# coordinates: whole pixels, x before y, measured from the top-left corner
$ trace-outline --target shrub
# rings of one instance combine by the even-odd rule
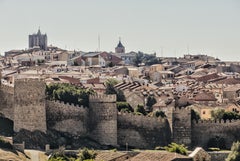
[[[146,115],[146,112],[143,105],[138,105],[136,109],[135,108],[135,113],[142,113],[140,114]]]
[[[118,102],[116,103],[118,111],[129,112],[133,112],[134,111],[132,107],[126,102]]]
[[[153,96],[149,96],[147,97],[147,101],[146,105],[150,108],[152,108],[153,105],[157,102],[155,98]]]
[[[117,84],[118,84],[118,80],[114,79],[115,78],[112,78],[108,79],[105,83],[106,87],[106,91],[105,94],[116,94],[117,98],[117,101],[121,102],[126,101],[126,99],[124,95],[123,91],[120,90],[115,88],[114,86]]]
[[[191,109],[191,120],[196,120],[196,121],[200,119],[200,117],[199,112],[198,114],[195,110]]]
[[[90,150],[86,148],[84,148],[84,149],[80,151],[78,160],[76,161],[83,161],[88,160],[95,159],[95,158],[97,154],[94,150]]]
[[[164,149],[170,152],[175,152],[183,155],[187,155],[187,147],[185,147],[182,143],[181,145],[176,143],[172,143],[167,146],[163,148],[166,148]]]
[[[240,159],[240,142],[239,141],[234,143],[233,144],[231,148],[231,151],[228,156],[226,160],[227,161],[239,161]]]
[[[59,149],[53,152],[51,156],[48,160],[49,161],[75,161],[76,159],[72,157],[70,157],[66,155],[65,154],[65,148],[63,147],[59,147]]]
[[[86,107],[90,106],[89,105],[89,95],[94,94],[94,91],[91,89],[86,89],[69,84],[65,83],[61,84],[51,84],[46,86],[46,89],[47,99],[52,100],[58,100],[62,101],[66,103],[68,102],[71,103],[81,106],[82,105]]]
[[[236,119],[240,119],[240,115],[238,113],[231,111],[232,112],[226,111],[225,111],[222,109],[219,110],[211,111],[211,114],[214,119],[218,119],[229,120]]]
[[[160,117],[165,118],[166,116],[164,112],[162,111],[156,111],[154,112],[153,112],[152,116],[155,117]]]

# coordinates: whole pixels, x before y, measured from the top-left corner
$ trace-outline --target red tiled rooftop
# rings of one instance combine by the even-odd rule
[[[210,74],[197,78],[197,81],[206,82],[212,79],[215,79],[221,76],[217,75],[217,73],[213,73],[211,74]]]
[[[194,100],[197,101],[216,101],[217,100],[213,94],[212,93],[208,93],[205,92],[201,93],[200,93],[195,96]]]

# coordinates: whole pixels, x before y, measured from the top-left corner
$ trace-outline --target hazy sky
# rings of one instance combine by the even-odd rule
[[[48,43],[61,48],[70,50],[95,51],[98,49],[98,35],[100,35],[101,51],[113,51],[118,42],[120,36],[125,47],[127,52],[132,51],[141,51],[151,53],[156,52],[158,56],[182,56],[187,53],[188,45],[190,54],[205,54],[217,57],[223,60],[236,60],[240,61],[240,0],[0,0],[0,53],[13,49],[24,49],[28,47],[28,35],[37,32],[39,25],[42,32],[48,34]]]

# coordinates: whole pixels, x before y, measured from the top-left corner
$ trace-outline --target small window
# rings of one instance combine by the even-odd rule
[[[203,115],[204,114],[207,112],[203,111]]]

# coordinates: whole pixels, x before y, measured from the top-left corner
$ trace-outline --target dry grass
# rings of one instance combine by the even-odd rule
[[[15,152],[2,149],[0,149],[0,161],[7,161],[11,160],[16,161],[30,161],[30,159],[29,159],[25,156],[26,155],[20,152]]]

